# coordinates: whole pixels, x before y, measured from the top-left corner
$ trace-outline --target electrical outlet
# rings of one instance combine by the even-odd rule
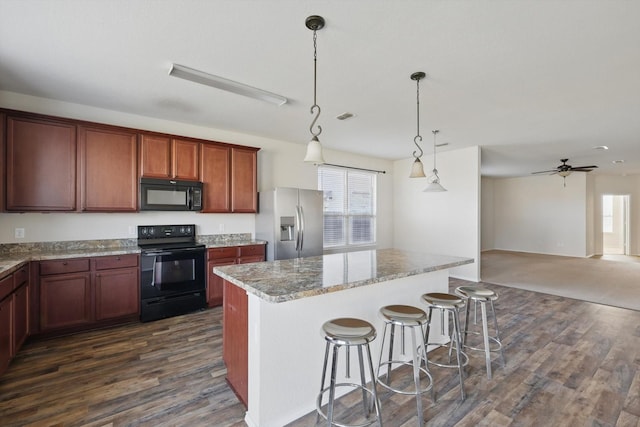
[[[129,236],[135,236],[136,234],[136,227],[134,226],[129,226],[128,228],[128,232]]]
[[[220,224],[219,226],[219,230],[220,232],[224,232],[225,229],[224,224]]]
[[[21,239],[25,238],[25,229],[23,228],[15,228],[15,238],[17,239]]]

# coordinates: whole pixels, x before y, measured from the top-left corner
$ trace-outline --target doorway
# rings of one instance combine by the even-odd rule
[[[602,195],[602,227],[603,255],[629,255],[629,195]]]

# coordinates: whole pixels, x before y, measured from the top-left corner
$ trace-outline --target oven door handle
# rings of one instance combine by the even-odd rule
[[[156,264],[157,256],[153,256],[153,262],[152,275],[151,286],[154,287],[155,287],[155,282],[156,268]]]

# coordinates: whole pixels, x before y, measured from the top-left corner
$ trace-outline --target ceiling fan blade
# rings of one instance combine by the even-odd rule
[[[542,171],[532,172],[532,174],[548,174],[557,173],[558,171],[557,169],[553,169],[553,170]]]
[[[582,166],[572,167],[572,170],[584,170],[589,169],[589,170],[593,169],[598,168],[598,166],[592,165],[590,166]]]

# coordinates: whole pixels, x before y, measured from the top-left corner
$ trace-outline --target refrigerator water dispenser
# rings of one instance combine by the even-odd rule
[[[295,218],[291,216],[287,216],[285,217],[280,217],[280,230],[281,234],[280,237],[280,241],[294,241],[294,236]]]

